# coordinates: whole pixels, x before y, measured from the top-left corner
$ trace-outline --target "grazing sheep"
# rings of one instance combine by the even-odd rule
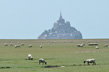
[[[22,43],[21,46],[24,46],[24,43]]]
[[[40,48],[42,48],[42,45],[40,45]]]
[[[43,58],[40,58],[39,61],[39,66],[40,64],[41,63],[46,65],[48,63],[46,62],[45,61]]]
[[[10,46],[13,46],[12,42],[11,44],[10,42]]]
[[[83,61],[85,65],[86,61],[89,66],[89,63],[93,63],[93,65],[96,65],[95,60],[96,59],[88,59],[84,61]]]
[[[106,43],[104,47],[108,47],[108,43],[107,45]]]
[[[4,43],[4,46],[8,46],[8,44],[6,43]]]
[[[17,48],[17,45],[15,45],[15,48]]]
[[[82,47],[86,44],[77,44],[77,47]]]
[[[32,48],[32,45],[29,45],[28,48]]]
[[[88,46],[98,46],[98,43],[89,43]]]
[[[15,49],[16,48],[20,47],[20,45],[15,45]]]
[[[96,45],[96,49],[99,49],[98,45],[97,47]]]
[[[33,60],[33,58],[31,54],[28,54],[28,60]]]

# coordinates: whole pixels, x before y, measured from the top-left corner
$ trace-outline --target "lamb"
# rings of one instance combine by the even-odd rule
[[[31,54],[28,54],[28,60],[33,60],[33,58]]]
[[[46,65],[48,63],[46,62],[45,61],[43,58],[40,58],[39,61],[39,66],[40,64],[41,63]]]
[[[96,59],[85,59],[87,60],[83,61],[85,65],[86,61],[89,66],[89,63],[93,63],[93,65],[96,65],[95,60]]]

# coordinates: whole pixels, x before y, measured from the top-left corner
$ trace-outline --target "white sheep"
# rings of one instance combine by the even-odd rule
[[[88,46],[98,46],[98,43],[89,43]]]
[[[44,62],[46,61],[42,58],[39,59],[39,65],[41,63],[46,65],[47,63],[48,62]]]
[[[29,45],[28,48],[32,48],[32,45]]]
[[[85,44],[77,44],[77,47],[81,47],[85,46]]]
[[[15,45],[15,49],[16,48],[20,47],[20,45]]]
[[[8,44],[6,43],[4,43],[4,46],[8,46]]]
[[[42,48],[42,45],[40,45],[40,48]]]
[[[10,46],[13,46],[12,42],[11,44],[10,42]]]
[[[106,43],[104,47],[108,47],[108,43],[107,45]]]
[[[33,58],[31,54],[28,54],[28,58],[29,60],[33,60]]]
[[[97,47],[96,45],[96,49],[99,49],[98,45]]]
[[[93,65],[96,65],[95,60],[96,59],[87,59],[83,61],[85,65],[86,61],[89,66],[89,63],[93,63]]]
[[[24,43],[22,43],[21,46],[24,46]]]

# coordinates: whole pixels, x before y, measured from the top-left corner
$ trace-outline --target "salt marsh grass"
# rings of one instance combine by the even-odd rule
[[[90,39],[76,40],[11,40],[5,39],[7,40],[0,40],[0,71],[3,72],[105,72],[109,71],[109,47],[104,47],[105,44],[109,44],[109,40],[107,39],[94,39],[88,40]],[[95,58],[96,60],[96,64],[98,65],[91,65],[83,64],[83,60],[87,59],[90,58]],[[18,48],[14,48],[14,46],[4,46],[4,43],[11,44],[9,43],[13,43],[13,45],[20,44],[24,43],[25,45]],[[39,65],[38,61],[39,59],[40,58],[44,58],[48,64],[46,65]],[[95,46],[88,46],[89,41],[90,42],[97,42],[99,45],[99,49],[95,49]],[[33,60],[28,60],[27,54],[32,54],[33,58]],[[85,43],[85,46],[83,47],[78,47],[75,45]],[[45,68],[45,66],[59,66],[57,67]],[[32,44],[32,48],[28,48],[28,44],[29,45]],[[43,45],[43,48],[40,48],[40,45]],[[3,67],[10,67],[8,68],[1,68]],[[63,66],[65,67],[60,67]]]

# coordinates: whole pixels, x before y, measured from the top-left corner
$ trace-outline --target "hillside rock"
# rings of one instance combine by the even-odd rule
[[[66,21],[65,23],[65,21],[62,17],[61,13],[60,16],[59,21],[58,19],[56,23],[55,21],[53,28],[48,30],[46,30],[37,38],[40,39],[82,39],[82,35],[80,31],[78,31],[73,27],[70,26],[70,22]]]

